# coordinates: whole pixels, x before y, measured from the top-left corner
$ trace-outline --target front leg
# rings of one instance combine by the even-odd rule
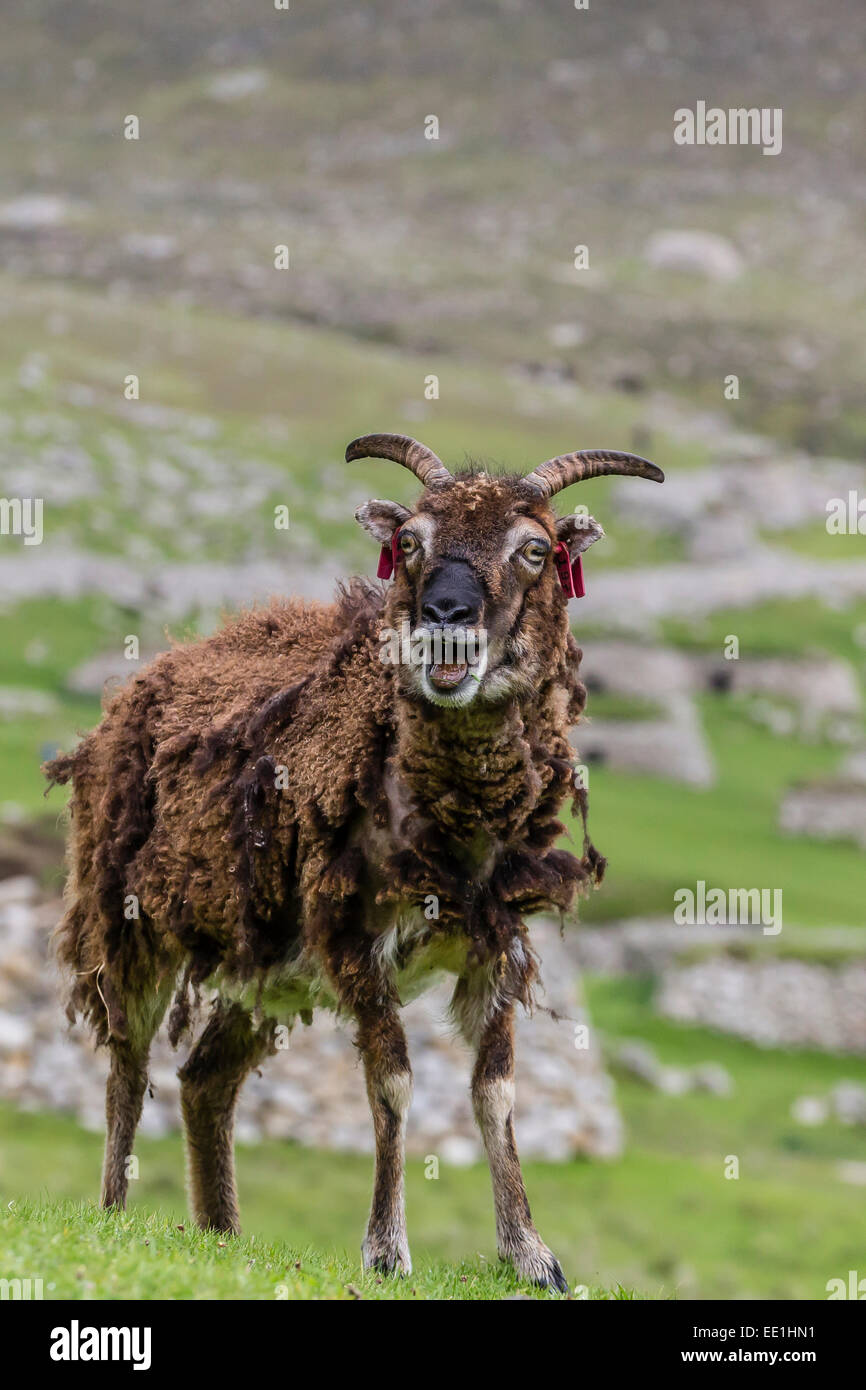
[[[412,1093],[412,1077],[404,1030],[394,1007],[387,1005],[359,1018],[357,1043],[363,1059],[368,1095],[373,1119],[376,1151],[373,1199],[367,1231],[362,1247],[363,1267],[386,1273],[410,1274],[412,1269],[406,1230],[404,1189],[405,1135],[406,1121]]]
[[[362,1248],[363,1268],[407,1275],[412,1271],[406,1230],[404,1192],[405,1127],[412,1091],[412,1078],[405,1033],[398,1015],[399,1000],[382,970],[382,963],[374,948],[375,937],[357,930],[353,899],[339,909],[331,902],[331,911],[320,917],[321,947],[341,1010],[353,1016],[358,1026],[355,1041],[362,1058],[374,1128],[376,1158],[372,1207]]]
[[[493,1010],[481,1028],[472,1080],[472,1096],[475,1115],[482,1134],[489,1161],[495,1205],[498,1251],[500,1258],[511,1262],[518,1274],[540,1286],[568,1292],[568,1285],[557,1259],[541,1239],[532,1220],[515,1141],[513,1120],[514,1094],[513,1003],[509,1002]]]

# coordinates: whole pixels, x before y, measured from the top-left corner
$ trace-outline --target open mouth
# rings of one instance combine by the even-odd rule
[[[440,705],[462,705],[471,701],[479,690],[487,669],[486,632],[482,629],[477,630],[451,629],[427,629],[421,676],[421,683],[427,698]]]
[[[434,661],[424,665],[424,683],[428,695],[435,703],[449,705],[462,705],[471,701],[479,691],[487,668],[487,655],[484,651],[473,661]]]
[[[428,668],[428,678],[432,686],[437,690],[444,692],[448,692],[453,690],[462,683],[469,673],[469,663],[465,661],[451,663],[433,663]]]

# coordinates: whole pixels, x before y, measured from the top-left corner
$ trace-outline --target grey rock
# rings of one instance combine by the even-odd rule
[[[656,995],[656,1008],[667,1017],[731,1033],[765,1047],[814,1047],[830,1052],[866,1054],[866,960],[854,960],[839,968],[790,958],[740,960],[720,955],[687,966],[670,965],[661,972]]]
[[[837,1084],[830,1093],[830,1103],[837,1118],[846,1125],[866,1125],[866,1087],[858,1083],[848,1081],[844,1081]]]
[[[704,1063],[694,1068],[692,1072],[692,1081],[694,1089],[705,1091],[718,1096],[727,1096],[732,1094],[734,1088],[732,1079],[729,1073],[720,1063]]]
[[[695,274],[707,279],[726,282],[739,278],[743,270],[742,258],[733,243],[719,235],[699,230],[660,230],[651,236],[643,253],[651,268]]]
[[[620,1045],[616,1055],[617,1063],[623,1070],[652,1086],[658,1085],[662,1069],[653,1049],[649,1045],[637,1040],[630,1040]]]
[[[32,1035],[32,1025],[26,1017],[5,1012],[0,1012],[0,1054],[19,1053],[30,1043]]]
[[[790,788],[783,798],[779,813],[779,825],[784,832],[794,835],[803,835],[819,839],[850,840],[866,849],[866,783],[835,779]]]

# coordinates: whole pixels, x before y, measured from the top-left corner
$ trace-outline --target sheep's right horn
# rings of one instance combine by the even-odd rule
[[[410,470],[426,487],[435,488],[440,487],[452,480],[452,474],[433,451],[409,436],[390,434],[372,434],[357,438],[348,445],[345,456],[347,463],[362,458],[382,458],[391,460]]]
[[[553,458],[543,463],[526,476],[524,481],[543,497],[551,497],[572,484],[594,477],[612,475],[639,476],[659,482],[664,482],[664,474],[657,466],[640,456],[608,450],[586,450]]]

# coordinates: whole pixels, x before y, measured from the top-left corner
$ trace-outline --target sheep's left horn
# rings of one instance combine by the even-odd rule
[[[345,456],[347,463],[362,458],[383,458],[396,462],[413,472],[426,487],[435,488],[440,487],[452,480],[452,474],[432,450],[408,436],[389,434],[374,434],[360,437],[348,445]]]
[[[543,463],[526,476],[524,481],[543,498],[551,497],[567,487],[589,478],[610,475],[641,476],[660,483],[664,481],[664,474],[660,468],[642,457],[626,453],[603,450],[587,450],[556,457]]]

